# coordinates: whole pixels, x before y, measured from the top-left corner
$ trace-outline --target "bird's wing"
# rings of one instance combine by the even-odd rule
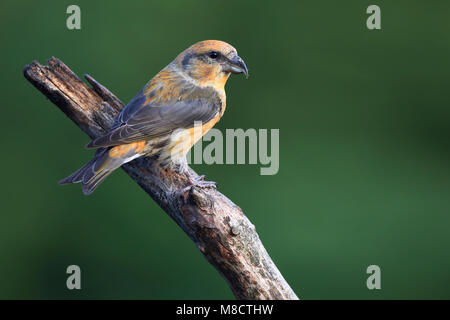
[[[194,122],[199,121],[204,125],[218,115],[221,111],[221,101],[216,91],[197,88],[193,94],[189,94],[184,100],[174,100],[155,107],[151,102],[147,103],[146,96],[141,92],[131,101],[117,117],[111,131],[104,136],[92,140],[85,148],[95,148],[113,146],[129,143],[142,140],[149,140],[168,135],[177,129],[186,129],[194,127]]]

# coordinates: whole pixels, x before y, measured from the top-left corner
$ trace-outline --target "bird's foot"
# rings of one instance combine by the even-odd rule
[[[191,185],[196,187],[203,188],[216,188],[217,190],[217,182],[211,181],[206,181],[205,178],[206,178],[205,175],[201,175],[194,178],[190,178]]]
[[[195,192],[199,193],[194,190],[195,187],[203,189],[208,188],[216,188],[217,190],[217,183],[212,181],[205,181],[205,175],[200,175],[202,176],[193,177],[189,177],[189,180],[190,184],[185,187],[181,190],[180,189],[179,194],[183,197],[186,202],[187,200],[189,195],[190,195]]]

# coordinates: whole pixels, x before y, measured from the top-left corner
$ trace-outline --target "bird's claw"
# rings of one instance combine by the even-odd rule
[[[205,175],[201,175],[191,179],[190,178],[191,186],[201,188],[217,188],[217,182],[211,181],[207,181],[205,180],[206,176]]]
[[[198,181],[195,185],[196,187],[203,188],[216,188],[217,190],[217,182],[211,181]]]
[[[205,181],[205,175],[201,175],[194,178],[190,178],[189,180],[190,184],[185,187],[181,190],[179,192],[186,201],[188,196],[191,192],[192,192],[195,187],[203,189],[208,188],[213,188],[217,189],[217,182],[211,181]]]

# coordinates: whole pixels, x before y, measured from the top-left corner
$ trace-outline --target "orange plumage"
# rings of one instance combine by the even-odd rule
[[[150,156],[162,166],[172,166],[177,170],[183,171],[186,167],[186,154],[193,145],[199,139],[219,121],[225,111],[226,103],[225,85],[231,73],[243,73],[248,76],[248,68],[232,46],[222,41],[210,40],[196,43],[181,53],[151,80],[145,86],[128,104],[116,118],[112,128],[105,136],[95,139],[88,144],[86,148],[96,148],[97,150],[93,159],[79,170],[59,182],[63,184],[81,182],[84,194],[90,194],[113,171],[125,163],[142,156]],[[191,182],[201,187],[212,186],[210,182],[196,180]]]

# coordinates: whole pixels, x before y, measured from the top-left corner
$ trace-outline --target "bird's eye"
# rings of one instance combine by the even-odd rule
[[[208,54],[210,58],[215,59],[219,56],[219,53],[215,51],[210,51]]]

